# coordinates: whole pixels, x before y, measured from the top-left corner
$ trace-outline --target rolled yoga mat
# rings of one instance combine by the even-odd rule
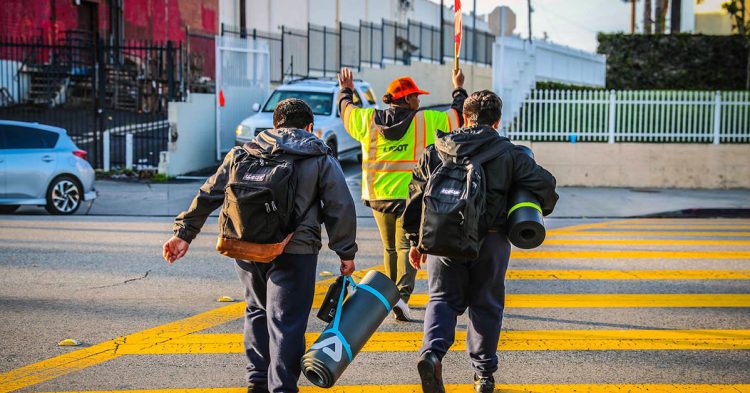
[[[348,366],[385,319],[399,298],[398,290],[394,283],[386,276],[380,272],[369,271],[358,285],[348,276],[345,282],[353,287],[354,291],[344,300],[345,291],[341,291],[339,303],[334,319],[321,334],[302,358],[302,371],[306,378],[312,383],[320,387],[329,388],[333,386]]]
[[[519,248],[526,249],[536,248],[543,243],[546,235],[541,207],[538,198],[530,192],[524,189],[514,188],[510,192],[507,226],[508,224],[508,237],[511,243]],[[517,148],[522,149],[524,153],[533,158],[534,156],[532,150],[525,146],[517,146]]]

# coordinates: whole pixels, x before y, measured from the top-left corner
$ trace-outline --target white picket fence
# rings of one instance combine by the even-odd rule
[[[541,141],[635,142],[720,143],[750,143],[750,92],[671,91],[533,90],[523,102],[519,114],[513,119],[506,119],[504,130],[511,139]]]

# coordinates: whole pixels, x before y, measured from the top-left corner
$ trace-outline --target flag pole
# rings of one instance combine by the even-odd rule
[[[461,0],[455,0],[454,3],[454,73],[458,71],[459,67],[459,60],[461,44],[462,34],[462,17]]]
[[[459,68],[459,61],[460,45],[459,43],[455,43],[454,46],[454,71],[457,71]]]

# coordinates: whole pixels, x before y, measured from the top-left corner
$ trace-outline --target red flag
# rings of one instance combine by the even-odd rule
[[[462,33],[462,19],[461,0],[455,0],[454,7],[454,65],[454,69],[458,69],[458,61],[460,53]]]

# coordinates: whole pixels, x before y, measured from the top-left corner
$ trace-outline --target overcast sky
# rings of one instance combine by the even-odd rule
[[[576,48],[594,52],[597,46],[596,34],[600,31],[609,32],[629,32],[630,10],[630,4],[621,0],[532,0],[532,6],[534,10],[532,17],[533,36],[541,38],[546,33],[551,41]],[[477,10],[479,15],[489,13],[496,7],[502,5],[508,6],[517,14],[517,24],[515,33],[519,33],[524,37],[528,37],[528,25],[527,0],[477,0]],[[462,0],[462,5],[465,13],[471,12],[474,0]],[[444,0],[445,5],[452,5],[454,0]],[[432,0],[439,4],[441,0]],[[641,15],[640,9],[636,15]]]

